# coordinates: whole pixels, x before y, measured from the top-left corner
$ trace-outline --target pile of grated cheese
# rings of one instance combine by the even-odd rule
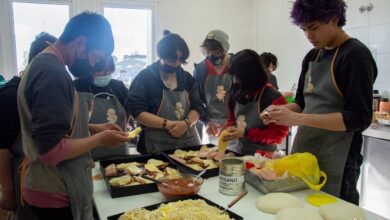
[[[188,200],[166,203],[168,204],[162,204],[158,209],[151,211],[141,208],[134,209],[120,216],[118,220],[231,220],[227,213],[221,213],[221,210],[216,207],[211,206],[207,204],[204,200],[199,199],[197,200]]]

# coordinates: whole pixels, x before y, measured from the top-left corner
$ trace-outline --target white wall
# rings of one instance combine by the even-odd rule
[[[311,47],[301,30],[295,26],[290,21],[289,14],[292,4],[290,0],[269,1],[267,0],[258,0],[256,7],[257,8],[256,15],[256,48],[259,53],[264,52],[270,52],[274,54],[278,57],[279,66],[275,72],[281,92],[282,91],[290,90],[293,84],[298,81],[301,68],[301,63],[304,56]]]
[[[267,0],[258,0],[256,3],[257,12],[256,13],[256,47],[259,52],[266,51],[272,52],[278,57],[280,65],[276,71],[276,75],[282,91],[290,89],[293,83],[298,81],[301,68],[301,63],[304,56],[312,47],[300,29],[292,24],[289,15],[292,5],[290,0],[269,1]],[[390,11],[390,1],[386,0],[346,0],[348,6],[347,13],[347,25],[345,29],[351,36],[357,38],[366,44],[372,51],[377,62],[378,70],[378,76],[374,86],[375,89],[379,89],[382,94],[389,97],[390,85],[390,14],[386,12]],[[360,13],[358,9],[361,5],[367,5],[370,1],[375,6],[371,12]]]
[[[213,29],[220,29],[226,32],[230,38],[231,51],[236,52],[242,49],[255,47],[254,12],[255,0],[162,0],[159,5],[161,13],[160,28],[160,32],[165,29],[178,33],[186,40],[190,48],[190,58],[189,63],[184,68],[192,72],[193,68],[193,63],[201,61],[204,57],[201,52],[199,47],[206,36],[207,32]]]

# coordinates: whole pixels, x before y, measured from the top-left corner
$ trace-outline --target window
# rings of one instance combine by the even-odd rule
[[[57,37],[61,34],[65,25],[69,18],[69,6],[62,4],[46,4],[26,3],[14,2],[13,5],[14,25],[16,46],[17,64],[18,71],[24,70],[27,65],[28,53],[31,43],[35,38],[36,35],[43,31],[48,33]]]
[[[113,53],[114,59],[116,63],[116,69],[112,77],[124,82],[127,87],[130,85],[135,76],[151,62],[152,58],[151,46],[152,44],[152,9],[143,9],[108,7],[106,6],[103,8],[104,12],[104,16],[109,20],[111,24],[115,42],[115,49]]]

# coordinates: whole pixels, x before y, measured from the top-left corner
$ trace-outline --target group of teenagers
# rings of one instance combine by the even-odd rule
[[[276,68],[277,62],[269,62],[270,58],[268,52],[260,55],[253,50],[245,49],[233,54],[228,52],[230,48],[228,35],[219,29],[208,32],[201,46],[205,59],[195,65],[193,75],[184,70],[183,65],[187,63],[190,53],[187,43],[180,35],[166,31],[155,48],[159,59],[145,68],[133,80],[128,90],[122,81],[110,78],[115,70],[115,61],[112,55],[114,48],[114,40],[110,24],[103,16],[90,12],[84,12],[71,18],[58,39],[46,33],[38,35],[31,45],[28,65],[21,77],[15,77],[0,88],[1,96],[1,111],[1,138],[0,161],[1,187],[0,208],[10,210],[16,209],[16,219],[93,219],[93,195],[91,170],[96,160],[128,154],[126,144],[130,141],[126,129],[131,117],[143,128],[136,146],[139,153],[148,154],[201,144],[203,128],[211,139],[218,137],[222,130],[228,131],[223,138],[228,141],[230,150],[246,155],[253,155],[256,151],[273,152],[288,134],[289,126],[298,126],[291,153],[309,152],[317,156],[320,168],[329,176],[324,191],[355,204],[359,204],[359,194],[356,188],[362,162],[361,148],[362,142],[362,132],[371,122],[372,87],[377,75],[377,68],[369,49],[358,40],[349,36],[344,30],[346,5],[343,0],[295,0],[290,15],[294,24],[301,28],[313,47],[304,57],[294,102],[289,104],[278,90],[275,78],[270,72]]]

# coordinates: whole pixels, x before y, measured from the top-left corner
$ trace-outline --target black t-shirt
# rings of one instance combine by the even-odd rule
[[[53,54],[45,53],[41,53],[35,57],[30,64],[26,74],[27,79],[24,92],[27,103],[32,119],[31,123],[32,133],[32,137],[37,143],[39,154],[44,154],[54,147],[63,137],[69,133],[73,116],[74,96],[74,85],[71,77],[61,62]]]
[[[111,79],[108,85],[109,86],[103,87],[96,86],[92,83],[91,78],[92,77],[83,77],[85,78],[80,78],[75,80],[74,83],[75,87],[78,92],[86,92],[94,94],[94,95],[100,93],[109,93],[115,95],[115,96],[124,108],[127,109],[125,106],[128,98],[128,90],[122,81],[114,79]],[[127,110],[125,112],[129,113]]]
[[[338,53],[334,62],[334,76],[337,85],[343,95],[345,104],[342,112],[343,118],[347,131],[355,131],[350,150],[347,164],[355,167],[360,166],[362,159],[360,154],[362,141],[362,136],[361,132],[370,125],[372,117],[372,110],[373,84],[377,76],[377,69],[376,64],[369,49],[362,43],[359,40],[351,38],[341,44]],[[309,62],[315,61],[319,51],[318,49],[312,49],[305,57],[303,61],[301,74],[299,80],[298,87],[295,99],[295,103],[304,109],[305,105],[303,90],[305,80],[305,76],[308,69]],[[323,50],[318,61],[325,60],[331,61],[335,53],[337,48],[329,50]]]
[[[277,83],[277,79],[275,75],[271,73],[269,73],[269,82],[274,88],[278,90],[279,88]]]
[[[127,106],[131,114],[135,119],[139,114],[143,112],[148,112],[154,114],[156,114],[159,108],[163,94],[163,90],[169,90],[164,84],[160,76],[160,65],[159,60],[143,70],[136,76],[131,85],[129,89],[129,97],[128,101]],[[190,109],[198,112],[201,117],[203,113],[203,107],[198,90],[197,86],[195,86],[195,81],[193,77],[187,72],[182,69],[181,68],[181,72],[177,73],[177,88],[173,91],[187,91],[189,95]]]
[[[20,81],[20,77],[14,77],[8,82],[4,86],[0,87],[0,145],[0,149],[8,149],[11,151],[14,144],[17,138],[20,133],[20,121],[18,113],[17,100],[17,92]]]
[[[168,90],[168,89],[163,82],[160,75],[160,62],[157,61],[140,72],[133,81],[129,89],[129,99],[127,106],[132,116],[136,119],[140,113],[145,112],[156,114],[159,108],[163,94],[163,90]],[[187,72],[182,69],[177,74],[177,88],[173,91],[187,91],[189,95],[190,106],[190,110],[196,110],[201,118],[204,108],[199,93],[198,88],[195,84],[194,78]],[[139,152],[145,153],[145,143],[144,132],[141,132],[140,139],[137,148]]]

